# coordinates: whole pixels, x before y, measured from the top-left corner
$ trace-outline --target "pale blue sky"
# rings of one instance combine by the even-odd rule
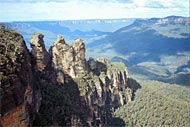
[[[99,19],[120,18],[143,18],[160,17],[164,17],[172,15],[184,16],[189,17],[189,0],[0,0],[0,22],[11,21],[28,21],[51,20],[60,20],[83,19]]]

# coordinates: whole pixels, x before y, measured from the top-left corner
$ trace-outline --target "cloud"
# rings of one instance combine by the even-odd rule
[[[112,0],[112,2],[120,3],[124,4],[129,3],[133,3],[133,0]],[[108,1],[109,1],[110,0],[108,0]]]
[[[165,6],[163,5],[164,4],[157,1],[149,1],[148,4],[147,2],[145,7],[150,8],[165,8]]]
[[[42,0],[3,0],[0,4],[0,21],[31,20],[55,20],[78,19],[91,19],[104,18],[102,19],[111,18],[142,18],[159,17],[163,17],[171,15],[189,16],[189,4],[187,0]]]
[[[2,3],[34,3],[39,2],[43,3],[50,2],[67,2],[70,0],[1,0]],[[73,0],[71,0],[71,1],[72,1]]]

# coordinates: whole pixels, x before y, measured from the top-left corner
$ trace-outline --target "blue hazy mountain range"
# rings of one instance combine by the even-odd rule
[[[31,35],[35,32],[39,32],[44,34],[44,39],[47,47],[45,48],[49,49],[49,47],[56,39],[58,34],[60,34],[64,36],[65,40],[69,43],[71,43],[74,39],[78,38],[82,38],[86,44],[100,38],[108,35],[112,32],[120,28],[128,25],[132,23],[136,19],[93,19],[91,20],[75,20],[55,21],[39,21],[19,22],[13,22],[3,23],[7,26],[9,26],[15,29],[20,32],[23,36],[27,43],[28,48],[29,46],[29,42]]]
[[[87,48],[90,55],[88,56],[95,56],[94,53],[98,57],[102,56],[110,58],[113,61],[119,61],[123,62],[128,66],[130,74],[133,74],[139,78],[146,79],[150,79],[159,80],[167,82],[174,83],[189,85],[190,83],[190,18],[185,17],[173,16],[163,18],[141,19],[137,19],[134,23],[122,28],[121,28],[105,37],[87,44]]]
[[[171,17],[162,18],[142,19],[138,19],[132,24],[125,27],[121,28],[105,37],[87,44],[88,49],[92,51],[96,51],[96,50],[101,48],[101,49],[98,53],[106,53],[104,52],[113,50],[114,52],[124,56],[132,54],[136,54],[140,55],[139,58],[143,58],[141,57],[144,56],[143,59],[150,56],[150,60],[158,60],[159,62],[158,54],[174,54],[181,51],[189,51],[190,49],[190,34],[189,32],[190,20],[189,18],[174,16],[169,16]],[[114,57],[114,53],[110,58]],[[136,64],[136,61],[132,63]],[[154,57],[152,56],[157,55]],[[137,60],[136,57],[135,60]],[[139,62],[138,60],[137,63]]]

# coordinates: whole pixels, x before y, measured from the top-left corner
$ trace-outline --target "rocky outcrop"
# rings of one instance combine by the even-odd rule
[[[62,36],[60,34],[57,39],[54,43],[50,50],[50,52],[52,59],[52,64],[55,69],[59,70],[57,74],[59,77],[59,79],[67,79],[64,74],[71,76],[77,84],[80,92],[80,96],[84,97],[85,102],[90,108],[90,114],[87,119],[89,125],[101,125],[101,126],[105,125],[107,117],[106,114],[109,112],[105,111],[105,105],[110,105],[110,109],[114,110],[120,106],[124,105],[126,103],[131,101],[132,95],[130,89],[127,85],[127,78],[128,74],[127,69],[124,64],[120,63],[109,63],[107,59],[102,58],[95,61],[92,57],[86,62],[85,55],[85,45],[81,39],[77,39],[70,45],[66,44]],[[63,75],[58,74],[61,72],[65,72]]]
[[[43,71],[49,63],[50,62],[50,58],[49,54],[46,50],[44,43],[43,37],[45,36],[39,33],[34,33],[31,38],[30,43],[32,50],[31,52],[34,58],[36,63],[35,64],[36,70],[41,71]]]
[[[60,70],[68,74],[73,78],[80,77],[84,76],[87,72],[86,68],[85,51],[84,43],[83,43],[82,39],[78,39],[74,40],[74,42],[70,45],[66,44],[62,36],[60,34],[57,39],[54,43],[50,50],[50,55],[51,53],[53,67],[58,70]]]
[[[4,27],[1,27],[0,32],[0,38],[1,36],[0,45],[0,86],[1,84],[0,92],[1,102],[0,109],[1,125],[6,127],[9,126],[13,126],[17,127],[22,126],[27,126],[31,125],[33,118],[30,116],[39,110],[41,100],[41,96],[39,91],[38,90],[34,90],[35,81],[35,77],[32,72],[31,58],[29,52],[21,35],[14,31],[10,29],[9,30]]]
[[[106,59],[102,58],[95,60],[91,58],[87,61],[85,58],[85,45],[82,39],[75,39],[71,45],[67,44],[62,36],[59,34],[57,39],[53,44],[48,52],[46,51],[42,34],[38,33],[33,34],[30,43],[32,49],[30,54],[21,36],[15,33],[15,34],[6,35],[5,40],[0,43],[2,53],[0,62],[1,72],[1,82],[2,86],[1,90],[3,102],[1,106],[1,122],[2,126],[82,126],[108,126],[111,119],[111,115],[115,109],[131,101],[132,95],[132,91],[127,83],[128,77],[128,71],[124,64],[120,63],[111,63]],[[5,35],[3,32],[2,34],[3,38]]]
[[[80,96],[84,96],[87,104],[91,107],[91,122],[92,126],[95,121],[95,125],[102,126],[104,126],[109,120],[109,114],[111,113],[117,108],[131,101],[132,95],[131,90],[127,84],[127,78],[128,74],[127,69],[124,64],[120,63],[111,63],[107,60],[103,58],[96,61],[91,58],[90,58],[88,62],[87,61],[89,68],[89,74],[76,81],[79,86],[79,90],[82,91],[82,95]],[[109,110],[106,110],[107,107],[109,107]],[[81,88],[81,86],[83,87],[85,88]],[[88,122],[90,123],[90,119]],[[85,85],[86,87],[83,86]]]

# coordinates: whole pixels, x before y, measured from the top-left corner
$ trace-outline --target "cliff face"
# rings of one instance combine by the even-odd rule
[[[94,59],[90,58],[87,63],[89,63],[87,65],[89,70],[88,74],[82,77],[73,79],[77,82],[80,91],[80,95],[84,97],[85,101],[90,109],[90,113],[88,121],[89,125],[93,125],[100,126],[109,125],[108,123],[111,119],[111,113],[117,108],[131,101],[132,96],[131,89],[128,87],[127,82],[127,70],[124,64],[120,63],[110,63],[105,59],[103,58],[96,61]]]
[[[85,58],[85,45],[82,39],[75,39],[71,45],[66,44],[63,37],[60,34],[48,53],[45,48],[42,34],[36,33],[31,37],[31,53],[28,51],[22,38],[18,33],[8,33],[6,30],[1,32],[1,36],[5,39],[1,41],[1,60],[0,64],[1,70],[1,89],[2,93],[1,118],[1,122],[2,126],[27,126],[31,125],[38,126],[49,126],[53,125],[66,126],[100,126],[109,125],[109,120],[111,120],[111,113],[117,108],[131,101],[132,95],[132,91],[127,83],[128,75],[128,71],[124,64],[120,63],[111,63],[107,60],[103,58],[95,60],[91,58],[87,61]]]
[[[4,126],[27,126],[31,125],[33,118],[29,115],[31,114],[39,111],[40,102],[41,96],[40,98],[40,93],[38,90],[34,90],[35,81],[35,77],[32,72],[31,58],[29,52],[21,35],[14,31],[5,29],[2,25],[0,32],[0,70],[1,100],[1,112],[0,110],[1,118],[1,125]]]

